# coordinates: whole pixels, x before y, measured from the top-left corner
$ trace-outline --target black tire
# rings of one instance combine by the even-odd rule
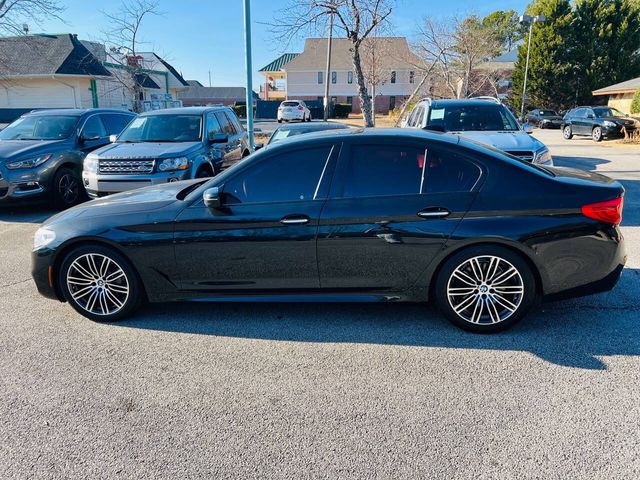
[[[71,168],[63,167],[55,173],[52,187],[53,201],[55,206],[60,209],[66,209],[78,204],[85,200],[86,193],[82,184],[81,178],[77,170]]]
[[[435,288],[435,300],[438,307],[449,321],[460,328],[477,333],[494,333],[510,328],[525,316],[534,303],[537,295],[535,279],[528,264],[520,255],[500,246],[483,245],[465,249],[455,254],[444,263],[436,279]],[[486,281],[472,283],[464,276],[466,271],[474,282],[478,277],[474,275],[474,259],[480,270],[479,277],[489,277],[493,271],[492,279],[498,283]],[[511,268],[515,269],[516,273],[511,272]],[[479,312],[476,320],[477,307]]]
[[[592,130],[592,140],[595,142],[599,142],[603,140],[603,136],[602,129],[600,126],[594,126]]]
[[[201,165],[198,169],[196,173],[195,178],[208,178],[213,176],[217,173],[215,169],[215,166],[213,172],[209,165]]]
[[[277,121],[278,123],[282,123],[282,119],[278,119]]]
[[[573,134],[572,129],[570,125],[565,125],[562,130],[563,136],[564,139],[569,140],[573,138]]]
[[[57,277],[59,287],[65,299],[77,312],[85,317],[98,322],[111,322],[123,319],[131,314],[143,303],[146,298],[139,279],[137,273],[126,258],[114,250],[100,245],[86,245],[77,248],[68,253],[61,264]],[[109,262],[102,263],[98,264],[99,259],[109,258]],[[90,258],[94,259],[92,263],[88,263]]]

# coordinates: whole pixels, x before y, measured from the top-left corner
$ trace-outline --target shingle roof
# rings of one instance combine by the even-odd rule
[[[615,93],[632,93],[636,91],[640,90],[640,77],[632,79],[612,85],[596,90],[591,93],[594,95],[605,95]]]
[[[259,71],[264,72],[276,72],[282,70],[283,66],[285,65],[297,57],[300,53],[285,53],[278,58],[259,70]]]
[[[162,89],[149,75],[144,73],[140,73],[135,75],[136,81],[137,84],[144,88],[151,89]]]
[[[175,68],[159,56],[157,54],[153,53],[156,57],[179,82],[184,86],[189,86],[189,84]]]
[[[410,50],[407,40],[403,37],[372,37],[365,40],[361,46],[361,56],[365,57],[366,51],[373,45],[377,58],[381,58],[382,67],[386,69],[402,69],[425,64],[422,60]],[[307,38],[305,42],[304,51],[284,67],[285,71],[306,71],[316,69],[324,70],[326,64],[327,38]],[[332,44],[331,67],[337,70],[353,70],[353,65],[351,48],[352,44],[348,38],[334,38]]]
[[[111,74],[75,35],[68,34],[60,35],[35,35],[0,38],[0,61],[4,76],[50,75],[57,74],[91,76],[111,76]]]

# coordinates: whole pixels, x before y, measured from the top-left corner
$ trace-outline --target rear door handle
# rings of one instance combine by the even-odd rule
[[[422,218],[442,218],[447,217],[451,213],[448,209],[441,207],[428,207],[418,212],[417,215]]]
[[[300,225],[309,223],[310,219],[308,216],[302,215],[290,215],[283,217],[280,221],[280,223],[287,225]]]

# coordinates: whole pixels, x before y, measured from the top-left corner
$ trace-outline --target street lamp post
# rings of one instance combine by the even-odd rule
[[[244,0],[245,39],[246,69],[246,105],[247,127],[248,137],[250,150],[254,151],[254,138],[253,115],[253,102],[252,79],[252,62],[251,39],[251,25],[250,0]]]
[[[534,23],[543,23],[546,19],[546,17],[542,15],[533,16],[527,15],[523,15],[519,17],[519,24],[528,24],[529,26],[528,42],[526,59],[525,68],[525,72],[523,86],[523,90],[521,102],[521,112],[520,119],[522,120],[524,117],[525,102],[526,98],[526,93],[528,74],[529,62],[532,38],[532,31]]]

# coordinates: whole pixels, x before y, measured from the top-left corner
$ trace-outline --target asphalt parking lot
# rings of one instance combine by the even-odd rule
[[[41,208],[0,210],[0,478],[515,478],[571,478],[640,479],[640,149],[578,139],[563,141],[559,131],[536,131],[536,135],[550,147],[557,164],[598,171],[622,180],[627,190],[623,227],[629,258],[620,283],[612,293],[543,305],[513,329],[500,335],[480,336],[457,330],[426,305],[172,304],[151,306],[130,320],[111,325],[93,323],[75,314],[69,306],[39,297],[29,275],[32,236],[39,223],[52,213]]]

